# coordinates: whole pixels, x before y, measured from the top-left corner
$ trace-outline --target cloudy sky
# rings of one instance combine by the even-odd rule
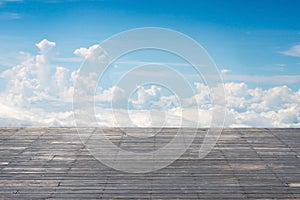
[[[160,27],[172,29],[183,33],[192,38],[204,47],[216,64],[223,78],[226,97],[226,127],[300,127],[300,2],[296,0],[281,0],[243,1],[236,0],[222,1],[155,1],[89,0],[85,1],[73,0],[66,1],[54,0],[37,1],[33,0],[0,0],[0,126],[75,126],[72,106],[74,87],[79,70],[84,60],[91,55],[102,50],[100,43],[115,34],[129,29],[143,27]],[[209,126],[212,112],[211,98],[209,89],[203,80],[195,77],[192,67],[183,60],[165,52],[147,50],[125,55],[111,65],[104,79],[100,81],[95,94],[95,109],[98,122],[101,126],[131,125],[136,126],[180,126],[183,121],[193,126],[197,123],[201,126]],[[122,86],[116,84],[117,79],[129,69],[148,63],[166,65],[182,74],[193,87],[194,95],[179,99],[167,88],[157,84],[138,85],[129,99],[125,98]],[[160,74],[155,71],[145,70],[136,76],[156,77]],[[199,109],[190,101],[193,97],[198,101]],[[111,102],[115,102],[115,112],[111,111]],[[114,113],[118,113],[119,122],[116,121]],[[182,117],[182,106],[187,114]]]

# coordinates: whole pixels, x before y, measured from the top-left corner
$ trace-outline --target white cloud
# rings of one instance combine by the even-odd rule
[[[36,45],[39,49],[40,53],[35,56],[27,54],[26,59],[19,64],[1,73],[0,77],[6,80],[6,90],[0,96],[7,101],[16,106],[27,107],[31,106],[31,104],[37,101],[46,100],[53,100],[59,98],[62,102],[66,97],[70,102],[71,88],[72,81],[70,81],[71,75],[67,69],[63,67],[51,65],[51,61],[53,56],[52,50],[56,43],[44,39]],[[70,95],[67,98],[66,94]]]
[[[139,87],[136,92],[137,94],[137,98],[135,99],[131,99],[130,102],[134,108],[139,109],[148,109],[152,107],[154,102],[158,102],[160,100],[161,94],[161,88],[155,85],[150,85],[152,86],[148,89],[146,89],[142,86]]]
[[[63,112],[48,112],[42,109],[30,108],[31,109],[18,107],[10,105],[6,105],[2,103],[3,99],[1,99],[0,106],[0,126],[73,126],[75,125],[73,121],[73,112],[69,111]]]
[[[101,105],[102,107],[109,108],[112,106],[115,108],[121,108],[119,107],[126,108],[127,106],[127,99],[125,99],[125,93],[123,89],[116,86],[112,86],[112,87],[105,90],[100,88],[100,91],[97,92],[94,98],[94,99],[98,105]]]
[[[48,41],[47,39],[43,39],[43,40],[36,44],[36,45],[39,49],[42,52],[40,53],[44,55],[46,54],[50,52],[51,52],[51,51],[56,44],[55,42]]]
[[[37,72],[38,80],[40,81],[41,87],[47,87],[50,81],[50,74],[51,66],[50,62],[53,55],[52,50],[55,46],[56,44],[45,39],[43,39],[43,40],[35,45],[40,49],[40,54],[36,55],[35,60],[36,74]]]
[[[52,64],[55,43],[44,39],[36,45],[40,52],[36,55],[27,54],[21,62],[12,68],[1,73],[0,77],[6,81],[6,90],[0,94],[0,126],[73,126],[72,101],[74,86],[76,78],[83,78],[84,89],[92,92],[87,95],[93,95],[97,79],[96,74],[91,73],[86,77],[78,77],[78,71],[71,71],[65,67]],[[177,126],[181,125],[195,127],[198,123],[202,127],[209,127],[213,111],[209,87],[202,83],[193,83],[197,92],[191,97],[187,97],[180,102],[174,94],[166,94],[161,87],[154,85],[139,87],[128,101],[124,88],[113,86],[105,89],[99,88],[95,95],[96,116],[100,126],[114,126],[118,125],[131,126]],[[284,85],[263,89],[259,87],[251,88],[243,81],[238,82],[234,81],[225,83],[227,114],[225,127],[300,127],[300,89],[296,92]],[[86,59],[102,59],[106,54],[99,45],[94,45],[88,48],[80,48],[73,51],[76,55]],[[200,105],[199,110],[195,109],[195,99]],[[275,77],[265,77],[267,82]],[[114,114],[110,105],[114,105]],[[129,102],[130,110],[126,110]],[[295,76],[293,81],[298,80]]]
[[[221,72],[223,74],[227,74],[232,71],[228,69],[222,69]]]
[[[284,67],[288,65],[281,63],[279,64],[275,64],[280,67]]]
[[[269,89],[264,90],[260,88],[248,89],[244,83],[230,83],[225,85],[227,93],[227,107],[228,109],[227,126],[238,126],[261,127],[300,127],[299,115],[300,117],[299,110],[300,106],[299,102],[300,100],[299,91],[293,92],[289,87],[285,86],[274,87]],[[241,87],[243,92],[241,94]]]
[[[52,59],[55,61],[60,62],[75,63],[82,62],[82,58],[78,57],[56,57]]]
[[[78,56],[91,61],[101,61],[105,58],[106,54],[106,53],[103,48],[99,45],[93,45],[88,48],[80,48],[76,49],[73,53]]]
[[[233,83],[225,83],[224,87],[225,87],[226,94],[229,96],[233,96],[244,97],[248,94],[247,93],[248,88],[246,84],[242,82],[243,83],[235,83],[231,82]]]
[[[176,113],[176,110],[169,110],[167,111],[154,109],[156,110],[134,110],[116,109],[113,113],[106,111],[101,110],[101,114],[98,115],[98,119],[102,119],[105,118],[106,126],[137,127],[161,127],[165,126],[170,127],[178,127],[182,124],[181,120],[182,120],[181,116]],[[104,124],[103,120],[99,120],[99,124]],[[109,122],[106,120],[109,119]],[[104,115],[102,114],[105,113]]]
[[[281,52],[283,55],[298,57],[300,57],[300,46],[299,44],[297,45],[292,46],[289,50]]]
[[[21,14],[17,13],[7,12],[1,12],[0,15],[0,19],[14,20],[19,19],[22,17]]]
[[[197,90],[197,93],[192,97],[185,99],[184,100],[183,104],[187,105],[190,107],[196,107],[197,105],[197,104],[201,107],[199,108],[207,109],[211,107],[210,91],[209,90],[208,86],[202,83],[195,82],[194,84]]]
[[[300,83],[300,75],[283,75],[269,76],[251,75],[236,75],[224,74],[223,76],[223,80],[226,82],[244,82],[248,83],[265,84],[277,84],[275,85],[282,84],[291,84]]]
[[[10,53],[2,57],[1,55],[0,60],[0,65],[8,67],[12,67],[19,64],[20,63],[24,62],[24,61],[29,59],[32,56],[28,53],[24,52],[20,51],[22,52],[12,53]]]
[[[10,12],[0,12],[0,19],[14,20],[19,19],[22,17],[20,13]],[[5,4],[8,3],[19,2],[23,2],[23,0],[0,0],[0,7]]]
[[[0,0],[0,5],[5,3],[14,2],[23,2],[23,0]]]

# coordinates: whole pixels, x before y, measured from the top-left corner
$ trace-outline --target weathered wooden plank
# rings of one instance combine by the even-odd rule
[[[114,198],[127,199],[131,198],[144,199],[241,199],[245,198],[260,199],[291,199],[300,198],[300,129],[225,129],[216,145],[206,158],[201,160],[198,159],[198,152],[207,129],[197,129],[198,134],[189,149],[176,161],[164,169],[144,174],[135,174],[116,171],[104,165],[91,156],[80,140],[75,128],[1,128],[0,133],[0,199],[16,198],[21,199],[44,198],[59,199],[63,198],[76,199],[110,199]],[[103,130],[92,128],[80,128],[89,136],[92,132],[94,139],[103,137],[99,134],[102,130],[106,135],[115,145],[127,150],[136,151],[144,151],[155,150],[165,145],[176,135],[177,129],[165,128],[154,137],[141,140],[124,134],[127,130],[137,134],[143,131],[152,134],[158,130],[154,128],[149,129],[139,128],[107,128]],[[131,157],[123,158],[127,162],[132,162]],[[185,129],[186,133],[195,131],[191,129]]]

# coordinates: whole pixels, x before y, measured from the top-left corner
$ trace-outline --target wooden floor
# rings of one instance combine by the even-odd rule
[[[63,198],[76,199],[115,199],[119,198],[173,199],[242,199],[246,198],[253,199],[300,199],[300,129],[225,129],[222,134],[217,144],[205,159],[197,159],[198,152],[205,130],[198,130],[199,134],[185,154],[172,164],[165,168],[151,173],[139,174],[133,174],[116,171],[104,165],[95,159],[82,144],[74,128],[1,128],[0,133],[0,199],[14,198],[31,199],[59,199]],[[114,142],[121,147],[126,146],[126,139],[118,129],[107,129],[106,132],[114,138]],[[177,130],[173,129],[164,129],[164,135],[171,135]],[[90,128],[81,130],[88,132],[98,131]],[[155,143],[163,141],[156,138]]]

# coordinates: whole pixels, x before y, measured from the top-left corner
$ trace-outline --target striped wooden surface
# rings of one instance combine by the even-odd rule
[[[122,198],[127,199],[132,198],[143,199],[238,199],[300,199],[300,129],[225,129],[222,134],[217,144],[205,159],[197,159],[198,152],[205,130],[198,130],[198,135],[191,146],[184,155],[166,168],[150,173],[139,174],[125,173],[113,170],[95,159],[82,144],[74,128],[1,128],[0,133],[0,199],[14,198],[29,199],[59,199],[63,198],[76,199],[113,199]],[[157,149],[173,138],[176,129],[163,129],[162,135],[157,135],[141,143],[127,136],[121,131],[117,129],[105,129],[107,134],[117,146],[126,149],[141,149],[147,145]],[[87,128],[81,130],[88,133],[100,131],[97,129]],[[145,131],[145,129],[131,129],[131,131]]]

